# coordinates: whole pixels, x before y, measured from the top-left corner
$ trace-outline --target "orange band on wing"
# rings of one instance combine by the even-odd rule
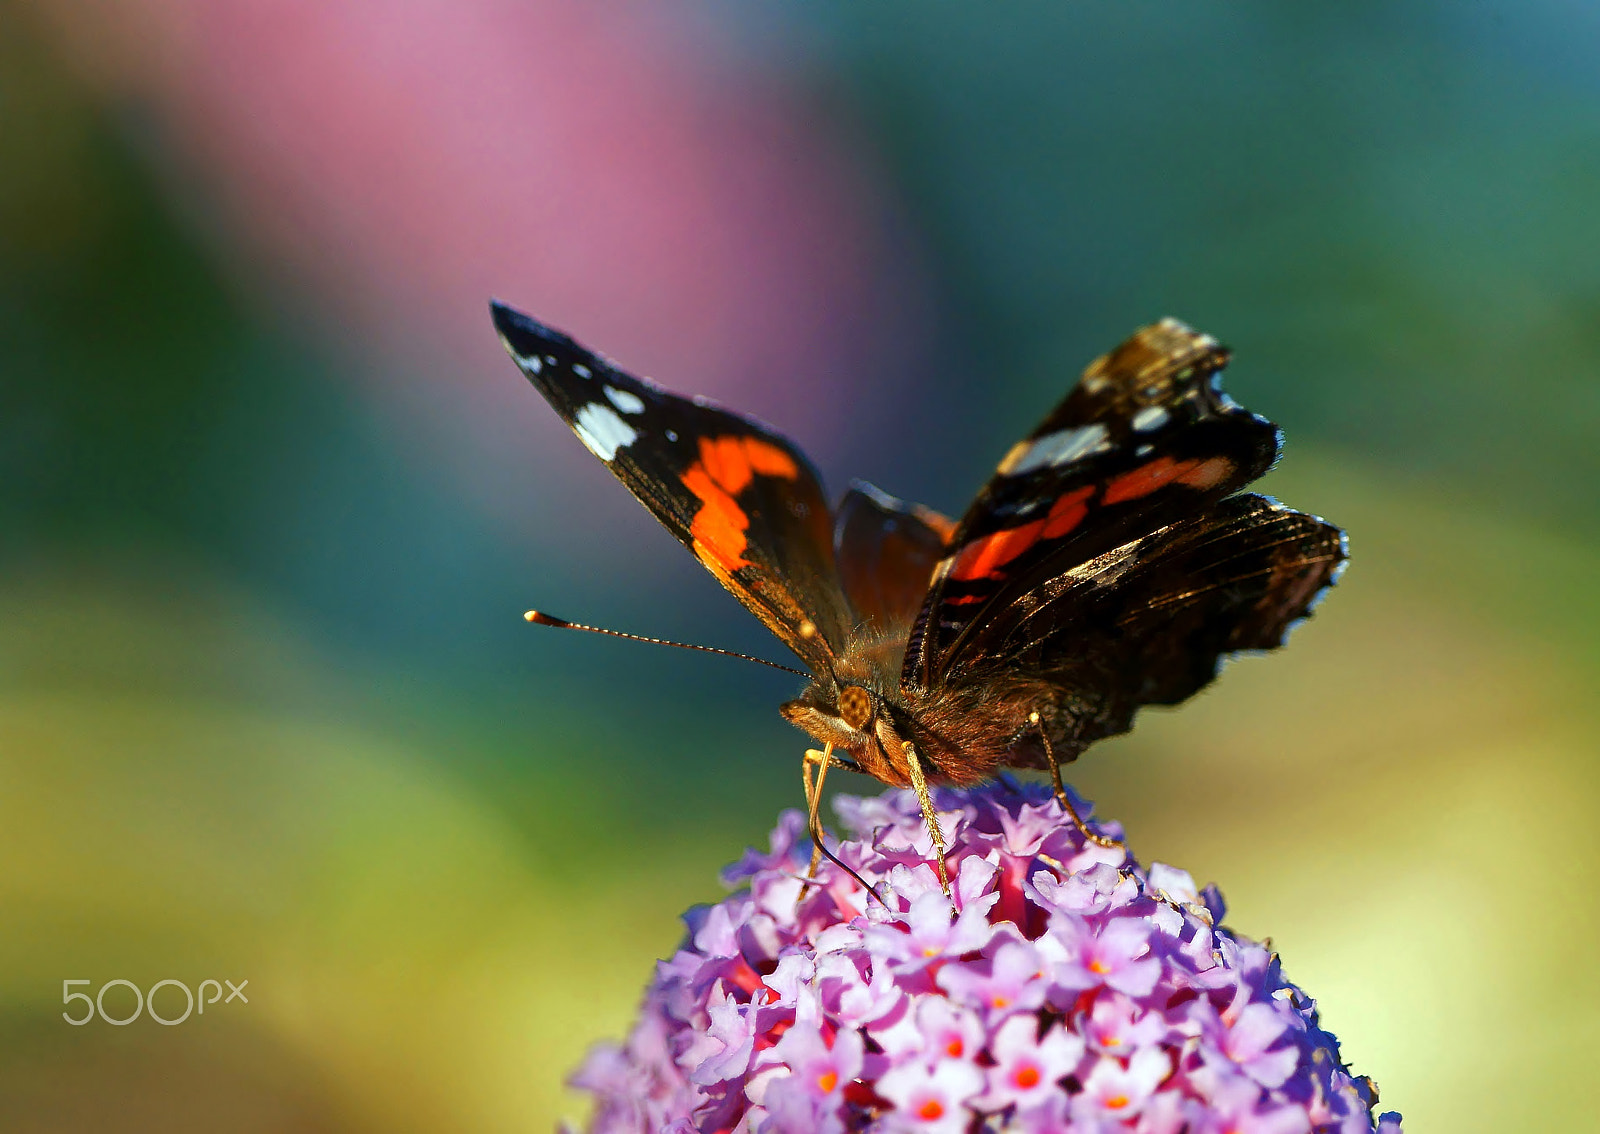
[[[681,475],[682,484],[702,502],[689,528],[696,555],[715,571],[727,574],[749,565],[744,556],[750,519],[735,499],[759,475],[795,480],[800,472],[793,458],[784,450],[757,437],[730,434],[720,438],[699,438],[700,458]]]
[[[999,577],[998,569],[1040,541],[1058,538],[1072,531],[1087,516],[1089,499],[1095,491],[1095,486],[1089,485],[1060,497],[1044,518],[995,533],[969,544],[960,552],[950,573],[951,578],[967,581],[988,577]]]
[[[1201,462],[1191,471],[1179,477],[1177,482],[1202,490],[1213,488],[1227,479],[1234,471],[1234,463],[1227,457],[1214,457]]]
[[[1170,483],[1177,483],[1202,490],[1212,488],[1224,481],[1233,470],[1233,462],[1226,457],[1215,457],[1203,460],[1198,458],[1179,461],[1163,456],[1113,480],[1106,487],[1104,503],[1113,504],[1143,497]]]

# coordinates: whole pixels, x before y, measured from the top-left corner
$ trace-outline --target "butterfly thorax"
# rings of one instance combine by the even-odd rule
[[[966,785],[983,781],[1001,767],[1043,767],[1044,745],[1039,731],[1049,730],[1051,745],[1065,756],[1076,755],[1077,715],[1050,683],[1013,675],[973,682],[948,682],[930,690],[902,686],[901,674],[906,638],[903,630],[897,633],[856,635],[826,677],[815,678],[801,696],[780,706],[784,718],[855,761],[861,770],[893,786],[911,785],[906,744],[913,745],[930,780]]]

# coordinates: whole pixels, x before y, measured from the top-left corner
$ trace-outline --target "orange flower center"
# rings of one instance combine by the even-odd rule
[[[1041,1076],[1039,1070],[1031,1066],[1025,1066],[1016,1072],[1013,1079],[1015,1085],[1024,1089],[1031,1089],[1039,1084]]]
[[[1099,975],[1105,975],[1111,973],[1111,967],[1102,960],[1097,958],[1088,965],[1089,970]]]
[[[942,1117],[944,1113],[944,1106],[938,1099],[930,1099],[923,1104],[917,1112],[918,1117],[930,1121],[936,1120]]]
[[[830,1069],[818,1077],[817,1081],[817,1085],[823,1093],[831,1093],[837,1085],[839,1076],[836,1071]]]
[[[997,1009],[1003,1009],[1009,1006],[1010,1002],[1009,998],[1001,996],[992,997],[991,1006]]]
[[[963,1054],[964,1048],[964,1043],[959,1037],[948,1042],[946,1050],[948,1054],[953,1057],[959,1057]]]
[[[1104,1105],[1109,1109],[1120,1109],[1125,1107],[1129,1104],[1130,1100],[1127,1095],[1118,1095],[1106,1099]]]

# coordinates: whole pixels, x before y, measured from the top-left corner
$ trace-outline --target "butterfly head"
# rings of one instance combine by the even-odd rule
[[[814,681],[801,696],[782,705],[780,710],[785,719],[824,743],[829,743],[855,760],[865,772],[889,783],[902,785],[907,782],[902,747],[902,733],[895,725],[891,708],[883,696],[864,685],[840,681],[829,683]]]

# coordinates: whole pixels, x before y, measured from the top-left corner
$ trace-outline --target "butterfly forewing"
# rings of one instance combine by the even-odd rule
[[[939,565],[908,645],[901,681],[909,687],[929,688],[964,660],[990,615],[1054,575],[1195,513],[1261,475],[1277,456],[1277,431],[1271,423],[1240,408],[1220,393],[1218,378],[1229,356],[1214,340],[1170,319],[1139,331],[1111,353],[1093,362],[1064,401],[1002,459],[995,473],[960,520],[947,556]]]
[[[510,308],[495,303],[492,312],[503,343],[520,368],[585,444],[714,576],[816,672],[825,674],[851,626],[833,560],[831,520],[820,479],[802,452],[783,436],[750,418],[730,412],[706,400],[684,398],[623,371],[565,336]]]

